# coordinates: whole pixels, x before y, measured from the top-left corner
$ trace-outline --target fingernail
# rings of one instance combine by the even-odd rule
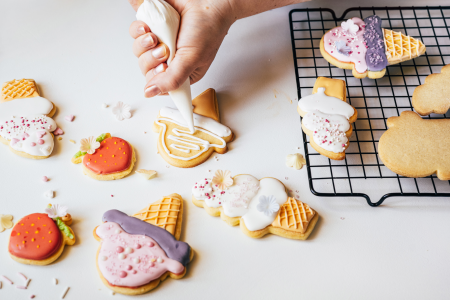
[[[145,91],[145,96],[148,97],[153,97],[158,95],[162,92],[161,91],[157,86],[152,86],[148,87]]]
[[[136,30],[137,34],[141,35],[144,34],[146,33],[144,32],[146,32],[144,27],[143,26],[139,26]]]
[[[163,58],[166,54],[166,50],[164,46],[162,45],[160,45],[152,51],[152,56],[153,54],[154,58],[159,59]]]
[[[154,67],[154,71],[153,71],[155,75],[160,73],[163,72],[164,72],[164,66],[163,64],[159,64],[155,69]]]
[[[144,47],[148,47],[154,44],[153,39],[151,35],[149,34],[143,38],[141,42],[141,46]]]

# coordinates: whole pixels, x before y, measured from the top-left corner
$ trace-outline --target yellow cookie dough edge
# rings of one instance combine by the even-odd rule
[[[210,148],[205,152],[199,156],[193,159],[185,161],[173,158],[167,154],[162,143],[163,127],[159,125],[154,122],[152,128],[153,131],[158,134],[158,138],[157,145],[158,151],[162,158],[168,163],[173,166],[181,168],[190,168],[195,167],[203,163],[215,152],[219,154],[225,154],[228,150],[228,143],[232,142],[235,136],[233,132],[228,137],[222,137],[226,144],[224,148]],[[174,124],[173,127],[180,129],[185,129],[187,128]],[[158,119],[162,117],[158,113]]]
[[[132,150],[132,157],[130,165],[126,170],[119,172],[110,174],[102,175],[97,174],[93,172],[83,165],[82,164],[83,172],[84,174],[94,179],[101,181],[106,181],[122,179],[123,178],[130,174],[132,170],[134,167],[136,161],[136,157],[134,148],[127,140],[127,142],[130,146]],[[77,158],[72,158],[72,160],[71,160],[74,164],[78,164],[82,163],[82,160],[83,156],[81,156]]]
[[[367,70],[366,72],[362,73],[360,73],[356,70],[355,65],[353,62],[342,62],[336,59],[326,52],[325,48],[324,47],[324,35],[321,39],[320,44],[320,51],[325,60],[326,60],[331,64],[339,68],[352,70],[352,74],[355,78],[362,79],[368,77],[372,79],[377,79],[381,78],[385,75],[386,71],[386,68],[380,71],[371,71]]]
[[[72,229],[68,226],[67,226],[72,234],[73,235],[73,239],[68,238],[64,233],[60,231],[63,237],[60,247],[56,253],[55,253],[51,256],[43,260],[35,260],[19,258],[20,257],[15,256],[8,251],[8,254],[9,252],[11,258],[17,262],[28,265],[35,265],[42,266],[51,264],[59,258],[63,252],[65,245],[71,246],[75,244],[76,240],[76,238],[75,234]],[[9,238],[8,240],[8,246],[9,244]]]

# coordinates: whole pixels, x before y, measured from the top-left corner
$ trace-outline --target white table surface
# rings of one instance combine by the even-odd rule
[[[28,214],[43,211],[49,200],[42,195],[49,189],[56,190],[56,197],[51,202],[68,205],[74,220],[73,229],[77,236],[76,245],[66,248],[61,258],[54,264],[44,267],[21,265],[9,258],[7,248],[9,230],[0,234],[0,273],[21,285],[20,271],[32,280],[27,290],[20,290],[4,282],[0,292],[0,299],[28,299],[32,293],[39,299],[59,299],[67,286],[71,287],[66,299],[125,299],[121,294],[113,296],[100,280],[94,263],[98,244],[91,234],[106,210],[115,208],[131,214],[163,196],[175,192],[181,194],[186,200],[182,238],[192,246],[196,255],[183,280],[168,279],[152,292],[142,296],[160,299],[295,299],[448,299],[450,268],[449,199],[391,198],[382,207],[370,208],[362,198],[322,198],[313,196],[309,190],[306,170],[295,171],[284,166],[285,156],[290,153],[303,152],[299,119],[296,109],[296,87],[289,30],[288,12],[295,7],[331,7],[340,15],[346,8],[358,5],[423,5],[425,1],[316,1],[275,10],[239,21],[231,28],[213,64],[203,80],[193,86],[194,96],[212,86],[218,93],[222,122],[232,128],[237,137],[229,146],[229,152],[192,169],[171,168],[156,152],[156,138],[150,127],[160,107],[171,103],[167,96],[149,100],[143,97],[144,81],[131,50],[132,39],[128,36],[128,27],[135,17],[126,0],[31,1],[1,0],[0,5],[0,83],[16,78],[34,78],[45,96],[59,107],[55,119],[65,132],[50,158],[42,161],[31,161],[12,154],[5,145],[0,145],[1,181],[0,214],[13,214],[15,221]],[[320,213],[320,220],[308,241],[294,241],[271,235],[259,240],[247,238],[238,227],[232,228],[192,204],[190,191],[194,180],[208,175],[207,170],[228,169],[234,174],[248,173],[258,177],[272,176],[280,179],[290,189],[299,191],[300,198]],[[82,175],[81,166],[70,163],[71,156],[78,151],[80,138],[110,132],[129,141],[137,150],[137,168],[158,170],[158,178],[147,182],[136,173],[119,181],[99,182]],[[102,109],[102,102],[112,104],[122,100],[133,107],[133,117],[123,122],[114,120],[110,108]],[[446,5],[446,0],[432,0],[427,5]],[[77,116],[72,124],[63,117],[69,114]],[[44,174],[51,179],[46,184],[40,180]],[[53,278],[60,280],[58,285],[53,285]],[[69,139],[77,140],[76,146]]]

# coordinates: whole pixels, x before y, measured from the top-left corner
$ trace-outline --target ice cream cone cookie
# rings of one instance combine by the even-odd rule
[[[251,175],[239,175],[231,177],[230,172],[218,170],[213,178],[205,178],[197,181],[192,188],[192,199],[194,204],[199,207],[203,207],[210,216],[219,216],[228,224],[232,226],[240,225],[241,230],[248,236],[254,238],[260,238],[269,233],[292,239],[306,240],[312,231],[318,219],[318,214],[306,204],[287,195],[285,186],[279,180],[268,177],[259,180]]]
[[[23,264],[34,265],[47,265],[52,263],[58,259],[64,250],[65,245],[73,245],[75,242],[75,234],[69,226],[72,222],[72,218],[67,212],[67,207],[56,204],[47,206],[45,213],[35,213],[24,217],[16,223],[11,232],[8,249],[10,256],[16,261]]]
[[[338,79],[333,79],[322,77],[318,77],[314,86],[313,94],[305,97],[299,100],[297,108],[298,113],[302,116],[302,129],[310,138],[310,143],[313,148],[322,155],[334,160],[343,160],[345,157],[345,151],[349,146],[350,143],[349,138],[352,134],[352,125],[357,119],[357,110],[346,102],[346,88],[345,81]]]
[[[102,281],[107,287],[115,292],[127,295],[138,295],[146,293],[155,288],[168,277],[179,279],[185,275],[187,264],[193,259],[193,251],[189,245],[178,240],[181,233],[183,209],[183,200],[179,194],[171,194],[145,208],[131,217],[117,210],[109,210],[103,216],[103,224],[95,228],[94,237],[101,243],[97,253],[97,268]]]
[[[399,63],[416,58],[425,53],[426,49],[425,45],[420,41],[414,38],[407,36],[400,32],[395,32],[381,27],[382,20],[379,16],[374,15],[363,19],[355,17],[341,23],[341,26],[329,30],[322,38],[320,44],[320,50],[323,57],[331,64],[342,69],[351,69],[354,77],[361,79],[367,77],[374,79],[383,77],[386,71],[386,66]]]
[[[219,114],[216,94],[213,89],[208,89],[197,97],[193,99],[195,132],[193,133],[188,129],[182,116],[178,110],[173,108],[165,107],[160,110],[158,117],[154,123],[153,129],[158,135],[158,150],[160,155],[170,164],[177,167],[188,168],[197,166],[205,161],[215,152],[222,154],[227,151],[227,143],[233,140],[233,134],[231,130],[219,122]]]
[[[75,154],[72,158],[72,163],[77,164],[82,163],[84,175],[85,174],[94,179],[104,181],[121,179],[130,174],[136,161],[136,156],[133,147],[125,140],[117,137],[113,137],[108,133],[100,135],[98,138],[91,137],[81,140],[81,144],[80,151]]]
[[[56,113],[56,108],[52,102],[40,96],[37,86],[34,80],[30,79],[23,79],[19,80],[14,80],[4,83],[1,90],[0,101],[0,140],[3,144],[8,145],[11,151],[20,156],[33,159],[44,159],[49,157],[53,151],[54,145],[54,133],[57,128],[56,122],[51,118]]]

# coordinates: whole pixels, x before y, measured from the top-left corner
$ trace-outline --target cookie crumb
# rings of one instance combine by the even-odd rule
[[[73,140],[71,139],[68,141],[74,144],[75,144],[77,143]]]
[[[58,137],[58,140],[62,140],[62,137]]]
[[[104,103],[102,103],[102,108],[107,108],[108,106],[108,104]]]
[[[54,278],[53,281],[54,285],[57,285],[58,283],[58,279]]]
[[[67,287],[62,296],[61,299],[64,299],[68,292],[70,288],[71,287]]]

